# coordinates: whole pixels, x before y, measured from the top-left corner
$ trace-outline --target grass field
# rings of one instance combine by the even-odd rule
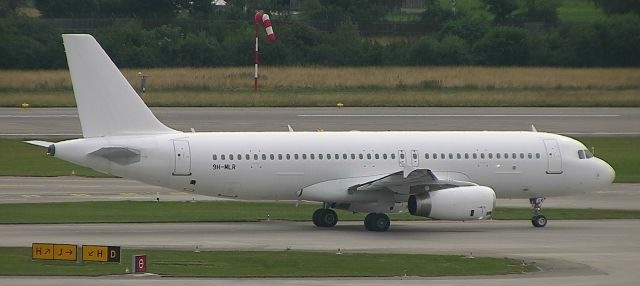
[[[79,263],[75,262],[31,261],[31,248],[0,248],[0,275],[55,275],[92,276],[125,274],[125,269],[132,269],[128,258],[135,254],[146,254],[148,259],[147,272],[168,276],[185,277],[379,277],[418,276],[423,277],[515,274],[538,271],[534,265],[523,265],[517,260],[505,258],[477,257],[472,259],[456,255],[398,254],[346,253],[340,255],[326,252],[294,251],[200,251],[202,252],[151,249],[125,249],[122,254],[122,263]]]
[[[296,207],[294,202],[239,202],[235,201],[191,202],[117,201],[119,202],[92,202],[3,204],[0,210],[0,223],[13,224],[31,224],[82,223],[128,223],[171,222],[252,222],[266,220],[310,221],[312,212],[318,208],[320,204],[303,203]],[[567,209],[544,208],[544,213],[550,220],[567,219],[640,219],[640,211],[634,210]],[[531,210],[527,208],[498,208],[495,212],[494,218],[502,220],[531,220]],[[340,221],[363,221],[366,214],[356,214],[346,211],[337,210]],[[407,213],[390,214],[391,220],[425,220],[425,218],[413,216]]]
[[[0,139],[0,176],[67,176],[73,173],[80,176],[95,177],[106,177],[107,175],[54,158],[45,155],[46,150],[44,148],[30,145],[17,140],[4,139]],[[588,148],[595,147],[596,155],[601,158],[610,163],[616,171],[616,182],[640,182],[640,147],[640,137],[617,137],[607,138],[594,137],[590,138],[579,138]]]
[[[142,97],[150,106],[334,106],[339,100],[347,106],[640,106],[640,68],[529,68],[507,67],[351,67],[336,68],[326,67],[266,67],[261,70],[260,91],[256,96],[252,89],[252,69],[243,67],[224,68],[174,68],[139,70],[150,76],[147,82],[147,93]],[[38,71],[19,71],[5,70],[0,72],[0,106],[17,106],[26,101],[34,107],[59,106],[75,106],[68,70]],[[137,70],[125,69],[124,73],[134,87],[138,86]]]

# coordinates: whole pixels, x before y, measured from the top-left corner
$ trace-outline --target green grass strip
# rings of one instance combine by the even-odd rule
[[[11,224],[45,224],[68,223],[117,223],[174,222],[250,222],[271,219],[276,220],[309,221],[314,210],[318,208],[319,204],[301,204],[297,207],[292,203],[218,201],[214,202],[170,202],[121,201],[117,202],[88,202],[3,204],[0,209],[0,223]],[[640,211],[636,210],[565,209],[544,208],[544,214],[550,219],[640,219]],[[495,212],[494,218],[508,220],[527,220],[531,218],[531,210],[527,208],[498,208]],[[350,212],[338,210],[339,219],[343,221],[360,221],[364,219],[365,214],[354,214]],[[392,220],[422,220],[425,218],[413,216],[407,213],[389,215]]]
[[[132,250],[124,249],[122,257],[122,264],[114,263],[92,263],[49,261],[31,261],[31,248],[0,248],[0,275],[47,275],[92,276],[125,274],[125,269],[131,269],[130,258],[132,254],[146,254],[148,258],[147,272],[168,276],[195,277],[372,277],[413,276],[429,277],[438,276],[499,275],[537,271],[533,265],[524,266],[517,260],[505,258],[477,257],[472,259],[454,255],[397,254],[349,253],[339,254],[324,252],[296,251],[203,251],[198,253],[189,251],[143,249]]]

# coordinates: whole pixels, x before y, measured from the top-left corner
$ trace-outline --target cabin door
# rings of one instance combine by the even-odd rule
[[[544,142],[546,150],[547,165],[547,169],[546,173],[551,174],[560,174],[563,172],[562,167],[562,160],[560,151],[559,146],[557,140],[553,139],[545,139]]]
[[[174,150],[174,170],[172,174],[175,176],[187,176],[191,175],[191,156],[189,142],[186,140],[173,140]]]

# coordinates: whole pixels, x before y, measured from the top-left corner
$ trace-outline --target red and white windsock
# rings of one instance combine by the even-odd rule
[[[276,36],[271,25],[271,22],[268,14],[264,14],[263,12],[257,12],[255,16],[256,25],[257,24],[262,24],[266,31],[267,35],[267,40],[271,41],[275,41],[277,37]]]

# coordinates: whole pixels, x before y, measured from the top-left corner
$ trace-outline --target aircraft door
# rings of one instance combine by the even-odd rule
[[[174,170],[172,174],[175,176],[187,176],[191,175],[191,158],[189,142],[186,140],[173,140],[174,150]]]
[[[412,150],[411,153],[411,165],[414,167],[418,167],[419,165],[419,152],[416,150]]]
[[[406,165],[406,155],[404,150],[398,150],[398,158],[400,167],[405,167]]]
[[[562,167],[562,159],[558,143],[555,139],[547,139],[543,140],[546,149],[547,165],[548,163],[546,174],[560,174],[563,172]]]

